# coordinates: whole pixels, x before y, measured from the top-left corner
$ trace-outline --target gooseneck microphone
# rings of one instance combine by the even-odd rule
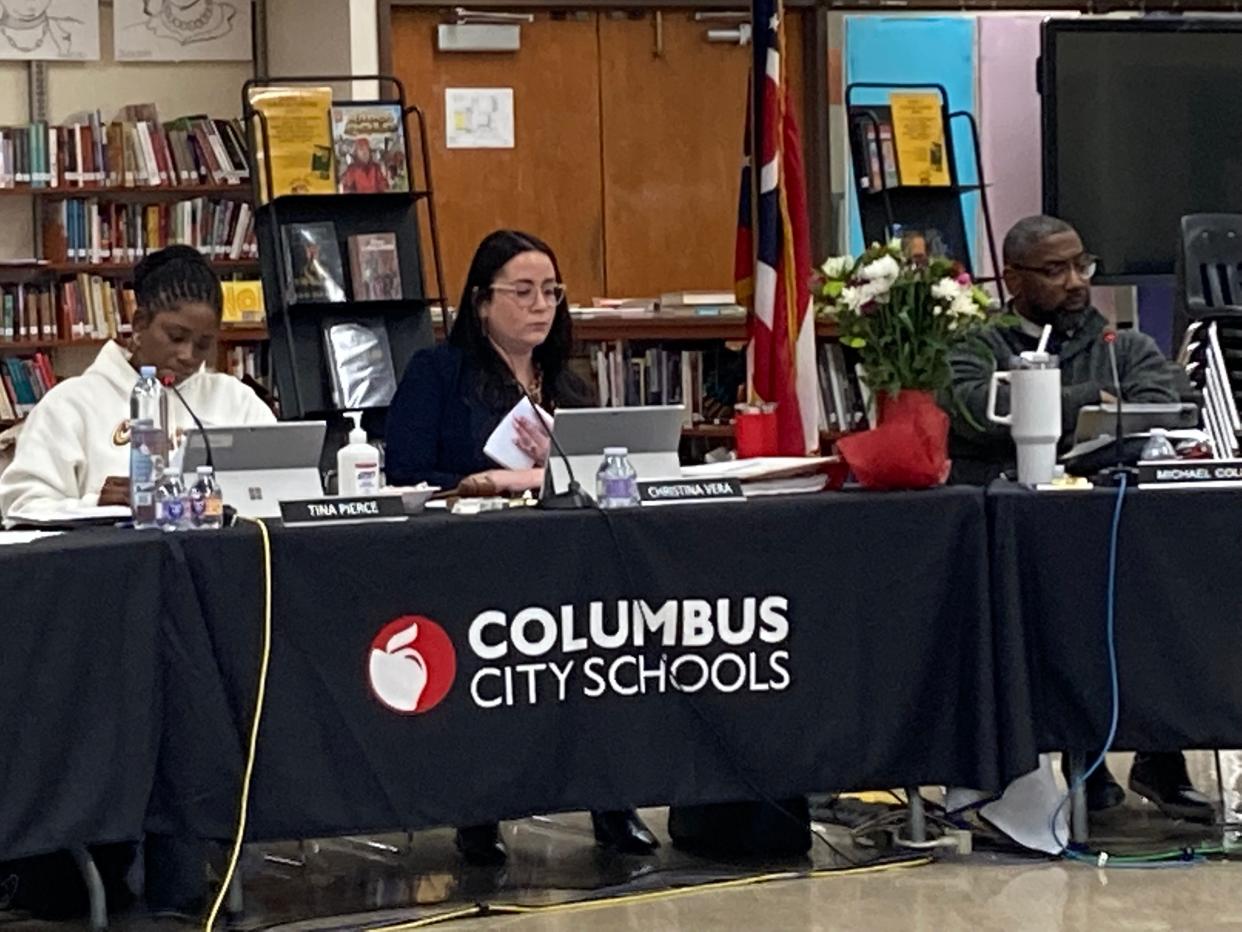
[[[596,504],[589,494],[583,490],[576,478],[570,459],[564,451],[551,428],[540,413],[537,405],[524,386],[518,383],[519,390],[535,412],[535,419],[549,438],[553,451],[565,466],[568,477],[568,489],[564,492],[555,492],[555,486],[549,475],[545,477],[545,487],[551,489],[550,493],[541,496],[537,507],[547,510],[571,510],[593,508]]]
[[[213,452],[207,431],[203,423],[196,413],[186,401],[176,385],[175,380],[172,376],[165,376],[161,381],[165,388],[171,390],[181,404],[189,414],[202,438],[205,450],[206,465],[212,468],[213,472],[215,468]],[[166,431],[170,425],[165,425]]]
[[[1112,387],[1115,393],[1116,417],[1115,449],[1118,468],[1124,465],[1123,445],[1123,399],[1116,352],[1117,331],[1110,329],[1104,332],[1102,339],[1108,350],[1113,382]]]
[[[1116,416],[1114,450],[1116,465],[1101,471],[1096,480],[1099,484],[1117,486],[1127,480],[1130,487],[1137,486],[1138,470],[1125,464],[1124,445],[1123,396],[1115,345],[1118,335],[1115,330],[1109,329],[1102,336],[1102,340],[1108,349],[1112,379],[1112,389],[1115,394],[1116,406]]]

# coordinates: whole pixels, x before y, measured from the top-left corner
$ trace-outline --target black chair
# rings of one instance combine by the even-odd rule
[[[1207,319],[1242,318],[1242,214],[1193,214],[1182,217],[1176,263],[1177,299],[1174,315],[1173,347],[1180,347],[1190,322]]]

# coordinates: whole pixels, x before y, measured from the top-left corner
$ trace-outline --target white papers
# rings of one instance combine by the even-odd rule
[[[760,480],[793,478],[824,473],[824,467],[836,460],[830,457],[757,457],[752,458],[682,467],[682,476],[693,478],[733,478],[744,482]]]
[[[741,482],[744,495],[748,497],[770,495],[815,493],[823,490],[829,479],[825,467],[836,460],[830,457],[758,457],[745,459],[681,467],[682,477],[700,479],[736,479]]]
[[[66,503],[61,506],[39,510],[32,513],[10,513],[5,516],[6,523],[10,525],[45,525],[58,526],[72,524],[107,524],[125,521],[131,518],[132,514],[129,506],[82,506]]]
[[[58,536],[61,532],[32,531],[11,531],[7,532],[0,532],[0,546],[28,544],[46,538]]]
[[[518,447],[516,420],[520,417],[535,423],[535,409],[528,398],[523,397],[505,417],[488,439],[484,448],[484,454],[505,468],[513,470],[531,469],[537,465],[531,457]],[[537,408],[539,414],[551,430],[553,417],[542,408]]]
[[[513,149],[515,145],[514,88],[445,88],[445,111],[446,145],[447,149]]]

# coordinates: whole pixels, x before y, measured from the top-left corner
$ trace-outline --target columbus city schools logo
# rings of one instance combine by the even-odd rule
[[[388,708],[401,714],[419,714],[429,711],[441,702],[450,690],[456,675],[456,653],[451,640],[439,624],[423,616],[403,616],[386,625],[372,640],[368,667],[370,686],[377,699]]]

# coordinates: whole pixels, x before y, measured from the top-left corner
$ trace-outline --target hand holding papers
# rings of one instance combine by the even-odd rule
[[[539,426],[536,417],[542,417],[550,430],[553,423],[552,416],[540,407],[533,406],[528,398],[523,397],[505,417],[488,439],[483,452],[500,466],[513,470],[522,470],[540,467],[546,464],[550,442],[548,433]]]

